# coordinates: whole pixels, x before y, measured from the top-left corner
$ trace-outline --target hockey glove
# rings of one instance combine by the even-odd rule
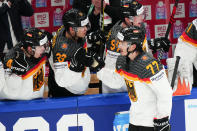
[[[100,55],[94,54],[93,57],[94,61],[90,68],[90,71],[93,72],[97,72],[101,70],[105,65],[104,60],[103,61],[102,57],[98,56]]]
[[[71,58],[71,62],[70,69],[77,72],[80,72],[84,70],[85,66],[88,67],[90,67],[92,65],[93,61],[93,57],[87,53],[86,53],[85,49],[81,47],[82,48],[77,49],[77,50],[74,54],[73,58]]]
[[[89,33],[87,36],[87,39],[88,43],[95,43],[99,41],[105,42],[106,40],[105,35],[103,31],[97,30],[97,31]]]
[[[154,131],[170,131],[170,126],[168,117],[168,116],[161,119],[154,119]]]
[[[13,59],[9,59],[6,64],[7,67],[11,69],[12,72],[18,75],[22,75],[26,73],[26,72],[29,68],[29,66],[26,60],[26,58],[25,54],[17,51],[15,55],[16,57]]]
[[[74,59],[71,59],[70,67],[70,71],[71,70],[75,72],[82,72],[85,68],[85,66],[76,62]]]
[[[157,38],[152,41],[154,42],[149,43],[150,49],[152,49],[153,53],[155,53],[159,50],[164,50],[162,51],[168,52],[170,47],[170,40],[164,37],[160,37],[162,38]]]

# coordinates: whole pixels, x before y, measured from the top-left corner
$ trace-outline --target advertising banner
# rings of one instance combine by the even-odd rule
[[[186,130],[184,131],[195,131],[197,128],[197,123],[196,125],[197,117],[197,99],[188,99],[187,101],[187,99],[183,102],[185,102],[185,118]]]

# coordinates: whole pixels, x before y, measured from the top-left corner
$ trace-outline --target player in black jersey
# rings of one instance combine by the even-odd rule
[[[49,87],[49,95],[53,97],[75,96],[84,94],[88,87],[90,80],[90,68],[93,70],[99,70],[103,65],[104,67],[104,62],[95,54],[93,54],[87,50],[87,46],[85,37],[88,29],[90,28],[88,17],[82,12],[77,9],[73,8],[64,13],[62,20],[63,21],[63,25],[57,32],[53,39],[52,46],[52,54],[50,58],[50,63],[52,68],[50,68],[48,85]]]

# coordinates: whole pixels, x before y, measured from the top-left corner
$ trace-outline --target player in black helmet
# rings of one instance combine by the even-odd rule
[[[111,79],[110,83],[107,84],[114,88],[120,88],[125,82],[127,87],[128,93],[131,103],[130,111],[129,112],[130,116],[130,120],[129,131],[170,131],[169,117],[170,117],[172,105],[172,90],[169,83],[166,75],[165,70],[158,60],[154,58],[150,55],[148,53],[144,52],[142,48],[143,36],[142,30],[138,29],[138,28],[134,26],[132,27],[125,28],[118,32],[117,36],[120,41],[119,47],[121,55],[118,58],[116,64],[116,73]]]
[[[45,69],[45,65],[47,57],[45,55],[45,51],[48,47],[48,40],[47,36],[42,30],[35,28],[31,28],[24,30],[24,33],[23,40],[20,42],[12,49],[6,54],[4,61],[4,66],[7,71],[6,71],[5,75],[4,86],[1,92],[0,93],[0,98],[5,99],[25,100],[43,97],[44,85]]]
[[[90,80],[90,72],[89,68],[92,68],[94,70],[99,70],[105,63],[98,57],[94,54],[92,54],[87,50],[85,37],[88,29],[90,27],[88,18],[85,14],[80,11],[73,8],[64,13],[62,20],[64,25],[57,31],[57,35],[54,37],[52,45],[52,56],[50,60],[51,66],[49,76],[49,92],[50,96],[54,97],[71,96],[80,95],[84,94],[88,87]]]

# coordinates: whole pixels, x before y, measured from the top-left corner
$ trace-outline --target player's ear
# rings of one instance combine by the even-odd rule
[[[31,52],[32,51],[32,47],[28,46],[27,49],[28,52]]]
[[[72,32],[75,30],[71,27],[69,27],[69,31]]]
[[[133,51],[136,47],[136,44],[131,44],[133,45],[129,46],[129,51]]]

